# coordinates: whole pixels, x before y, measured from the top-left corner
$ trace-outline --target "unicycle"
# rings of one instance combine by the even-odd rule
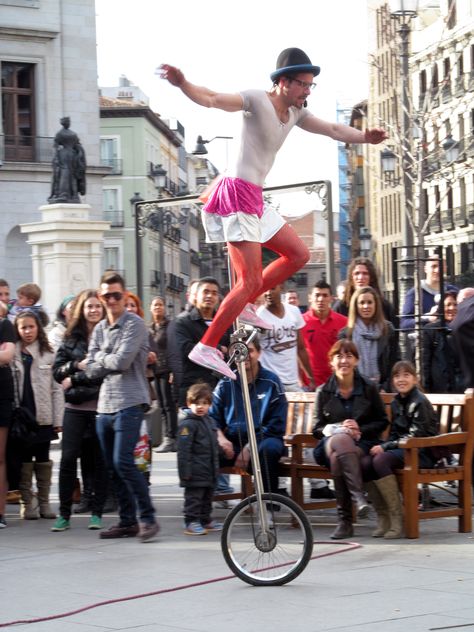
[[[250,455],[254,480],[255,494],[245,499],[234,508],[225,519],[221,537],[221,545],[224,558],[232,572],[243,581],[255,586],[281,585],[290,582],[304,570],[311,558],[313,547],[313,537],[311,524],[302,509],[291,499],[281,495],[272,493],[264,493],[262,476],[244,361],[248,358],[248,345],[257,334],[257,329],[246,326],[237,329],[231,337],[230,358],[237,365],[240,377],[245,408]]]

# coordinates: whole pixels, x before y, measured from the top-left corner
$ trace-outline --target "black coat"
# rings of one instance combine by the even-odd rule
[[[98,398],[101,383],[103,379],[91,378],[87,377],[85,371],[77,370],[77,363],[86,357],[88,349],[88,342],[80,332],[74,332],[65,339],[57,351],[53,367],[53,375],[55,380],[60,383],[67,377],[71,378],[72,386],[64,392],[66,402],[75,405],[88,401],[95,400]]]
[[[398,393],[391,403],[392,419],[389,439],[381,445],[386,450],[398,448],[399,442],[402,438],[417,437],[425,437],[438,435],[439,429],[439,425],[437,416],[429,400],[421,393],[417,387],[414,387],[406,397],[401,397]]]
[[[212,418],[208,415],[202,417],[195,415],[188,410],[185,417],[179,426],[177,448],[178,470],[181,487],[212,487],[216,484],[219,465],[219,449],[217,439],[217,432]]]
[[[394,365],[400,358],[400,352],[398,342],[398,337],[392,324],[386,320],[387,329],[387,333],[377,340],[377,359],[380,376],[379,389],[389,392],[391,391],[391,372]],[[338,339],[347,338],[347,327],[339,332]]]
[[[149,328],[150,336],[150,350],[156,354],[157,360],[155,364],[152,368],[155,375],[165,375],[171,372],[168,354],[167,332],[170,321],[165,317],[159,325],[152,323]]]
[[[168,346],[171,368],[179,388],[179,395],[178,404],[183,407],[186,402],[186,391],[192,385],[198,382],[205,382],[212,388],[216,387],[219,377],[210,370],[191,361],[188,356],[191,351],[200,340],[208,329],[208,325],[197,308],[193,307],[190,312],[179,315],[168,327]],[[227,332],[220,341],[220,345],[229,346],[229,336]]]
[[[457,314],[451,325],[453,335],[458,351],[466,388],[474,388],[474,296],[461,302],[458,308]]]
[[[383,432],[388,427],[388,420],[384,404],[379,394],[377,386],[365,379],[356,370],[354,381],[353,407],[351,417],[357,421],[361,431],[361,437],[360,441],[366,444],[374,444],[378,443]],[[336,377],[332,375],[328,381],[317,389],[314,416],[313,435],[318,439],[323,438],[323,429],[327,424],[340,423],[348,418],[348,414],[340,398],[337,394],[338,390]]]
[[[422,330],[423,370],[423,388],[430,393],[463,393],[465,388],[458,351],[450,327],[441,328],[441,321],[427,324]]]

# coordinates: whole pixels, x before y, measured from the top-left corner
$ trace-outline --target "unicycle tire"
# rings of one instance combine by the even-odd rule
[[[255,586],[263,586],[282,585],[293,580],[304,570],[311,558],[313,549],[313,536],[311,524],[303,510],[290,498],[276,494],[264,493],[262,497],[270,526],[266,534],[262,529],[258,508],[257,497],[254,495],[245,499],[231,511],[225,520],[221,537],[221,545],[224,558],[231,571],[243,581]]]

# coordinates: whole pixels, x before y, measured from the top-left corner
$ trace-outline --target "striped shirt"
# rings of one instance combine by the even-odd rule
[[[115,323],[110,326],[106,318],[94,328],[88,350],[86,374],[91,378],[103,378],[97,408],[98,413],[110,414],[137,405],[150,405],[150,394],[149,387],[145,372],[149,347],[148,331],[145,322],[135,314],[125,311]]]

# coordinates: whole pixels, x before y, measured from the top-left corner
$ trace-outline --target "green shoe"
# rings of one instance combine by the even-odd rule
[[[91,530],[98,530],[102,529],[102,518],[96,515],[92,515],[89,521],[88,529]]]
[[[70,521],[61,516],[56,519],[56,520],[53,526],[51,527],[51,531],[55,532],[59,532],[67,530],[70,528]]]

